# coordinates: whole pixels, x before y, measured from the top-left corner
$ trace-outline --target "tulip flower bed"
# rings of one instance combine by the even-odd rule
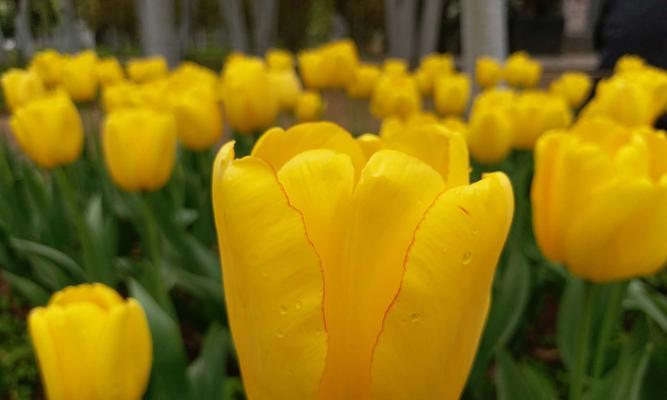
[[[667,399],[667,276],[663,270],[667,254],[667,137],[652,125],[667,109],[667,73],[629,55],[620,59],[613,74],[593,88],[588,75],[570,71],[540,90],[542,66],[525,53],[512,54],[504,64],[487,57],[478,59],[474,76],[458,72],[450,55],[430,54],[411,72],[403,60],[388,59],[381,65],[361,63],[353,42],[340,40],[296,55],[273,49],[262,59],[232,53],[219,74],[189,62],[170,70],[160,57],[121,61],[87,52],[69,56],[50,50],[39,52],[25,69],[12,69],[1,77],[9,114],[9,130],[0,135],[0,301],[0,337],[12,337],[0,345],[0,367],[22,365],[21,377],[0,380],[0,393],[10,398],[89,399],[572,399]],[[30,364],[4,362],[14,349],[28,349],[29,341],[40,373],[41,387]],[[322,121],[329,100],[345,103],[335,105],[353,127]],[[380,125],[376,135],[359,122],[367,108]]]

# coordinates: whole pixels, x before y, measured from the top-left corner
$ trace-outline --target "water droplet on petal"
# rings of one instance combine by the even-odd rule
[[[285,335],[283,331],[279,329],[279,330],[276,331],[276,337],[280,339],[284,338]]]
[[[410,318],[410,321],[413,323],[418,322],[420,318],[420,314],[418,313],[413,313]]]
[[[463,254],[462,263],[465,265],[469,264],[471,262],[472,258],[472,253],[471,251],[467,251]]]
[[[283,315],[287,314],[288,310],[287,306],[283,305],[282,305],[280,309],[281,316],[282,315]]]
[[[298,310],[300,310],[302,307],[303,306],[301,301],[297,301],[295,305],[295,309]]]

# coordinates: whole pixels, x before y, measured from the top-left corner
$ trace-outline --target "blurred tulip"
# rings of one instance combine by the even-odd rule
[[[76,160],[80,155],[83,147],[84,135],[81,119],[75,106],[67,95],[63,92],[56,93],[37,99],[16,110],[10,120],[10,125],[19,145],[24,153],[34,162],[40,166],[49,169],[68,164]]]
[[[475,78],[479,86],[485,89],[491,88],[497,86],[502,77],[503,72],[502,67],[496,59],[489,57],[479,57],[476,61]]]
[[[28,319],[30,333],[39,365],[46,394],[49,400],[138,400],[142,398],[147,386],[151,369],[153,351],[151,337],[145,314],[140,304],[132,298],[124,300],[112,289],[101,284],[84,284],[66,288],[54,294],[46,307],[39,307],[32,310]]]
[[[382,138],[377,135],[369,133],[365,133],[357,137],[356,140],[358,144],[366,158],[367,161],[371,156],[384,147]]]
[[[302,91],[301,84],[295,70],[286,69],[284,70],[270,70],[269,73],[271,83],[275,89],[278,100],[280,110],[289,112],[293,111],[298,98]]]
[[[270,49],[266,54],[266,62],[270,70],[275,71],[294,71],[294,55],[290,52],[285,50],[277,49]]]
[[[175,162],[176,152],[177,127],[174,118],[171,114],[152,110],[147,108],[117,110],[107,116],[103,128],[103,150],[107,167],[114,182],[123,189],[129,191],[136,191],[141,190],[154,191],[160,189],[169,179]]]
[[[177,125],[177,131],[179,138],[185,147],[195,151],[207,149],[214,145],[221,138],[223,131],[222,117],[220,105],[211,92],[192,89],[181,93],[174,100],[172,106],[173,112]]]
[[[168,66],[166,61],[167,60],[160,56],[155,56],[153,57],[134,59],[127,62],[127,71],[131,80],[137,83],[144,83],[164,78],[168,76]]]
[[[539,139],[535,154],[535,173],[532,188],[533,222],[537,241],[546,258],[564,264],[573,275],[596,282],[606,282],[650,275],[662,268],[667,260],[667,186],[667,140],[664,133],[646,128],[632,131],[605,120],[592,119],[580,122],[572,132],[551,132]]]
[[[542,71],[542,67],[540,63],[534,60],[525,52],[516,52],[507,59],[503,74],[505,79],[510,86],[517,88],[529,88],[537,86],[541,78]]]
[[[505,160],[512,148],[513,136],[513,125],[511,115],[501,108],[485,107],[475,107],[471,113],[468,129],[467,141],[469,150],[473,159],[482,164],[491,165],[495,165]]]
[[[96,69],[97,69],[97,76],[100,84],[104,87],[121,82],[125,80],[123,69],[118,60],[112,57],[109,57],[98,61]]]
[[[455,73],[454,59],[448,54],[441,54],[433,53],[422,58],[419,68],[416,72],[415,77],[421,93],[426,96],[432,93],[435,82],[439,79]]]
[[[13,68],[5,72],[2,76],[1,80],[3,91],[5,101],[9,107],[10,111],[14,111],[30,102],[30,101],[40,97],[45,94],[45,89],[41,80],[37,74],[30,70],[25,70]]]
[[[640,57],[636,55],[624,55],[618,59],[614,68],[614,73],[621,73],[639,70],[645,69],[646,64],[645,60]]]
[[[321,53],[316,50],[306,50],[299,53],[298,58],[299,66],[299,70],[305,86],[311,90],[320,90],[325,88],[327,79],[323,65],[323,57]]]
[[[408,70],[408,66],[405,60],[396,58],[386,58],[383,64],[383,68],[382,72],[386,75],[402,75],[407,74]]]
[[[235,131],[245,134],[259,131],[272,125],[278,114],[278,95],[275,88],[271,83],[271,78],[262,60],[249,58],[235,63],[228,67],[223,78],[223,96],[226,116],[230,125]]]
[[[590,92],[592,85],[591,79],[587,74],[576,72],[567,72],[563,74],[556,80],[552,82],[549,88],[551,93],[564,99],[572,109],[576,109],[586,100]]]
[[[354,77],[349,83],[346,89],[348,96],[358,99],[366,99],[370,98],[377,82],[380,76],[380,71],[378,67],[368,64],[362,64],[355,70]]]
[[[460,133],[463,137],[467,139],[468,133],[468,127],[465,121],[461,118],[457,116],[451,116],[443,118],[439,123],[446,128]]]
[[[78,101],[90,101],[94,100],[97,94],[98,83],[97,72],[97,66],[98,62],[97,55],[92,51],[88,50],[74,55],[65,59],[62,70],[62,75],[60,84],[73,100]]]
[[[470,99],[470,79],[462,73],[443,77],[436,80],[434,88],[434,105],[437,112],[444,115],[461,115],[465,111]]]
[[[169,74],[168,80],[169,90],[174,91],[189,90],[194,89],[210,91],[216,94],[219,83],[218,79],[215,73],[209,69],[192,62],[183,62]]]
[[[306,91],[298,96],[295,108],[295,115],[298,121],[305,122],[316,121],[320,119],[324,109],[324,104],[321,96],[319,93],[311,91]]]
[[[248,399],[452,399],[460,397],[487,315],[494,270],[509,229],[513,206],[511,184],[502,173],[487,174],[481,181],[468,185],[466,173],[459,181],[450,178],[452,170],[461,171],[465,157],[442,158],[437,170],[419,159],[395,150],[378,150],[368,160],[352,135],[332,123],[300,124],[288,130],[273,128],[260,137],[249,158],[234,159],[234,144],[229,142],[220,150],[214,164],[213,203],[221,257],[226,307]],[[449,136],[435,132],[441,143]]]
[[[416,83],[413,77],[405,74],[388,74],[384,73],[379,79],[375,87],[371,101],[371,112],[378,118],[386,118],[392,116],[406,118],[412,114],[419,112],[422,107],[422,99]]]
[[[108,113],[124,108],[135,107],[142,105],[141,97],[139,93],[139,88],[136,84],[129,82],[124,81],[104,87],[102,91],[102,104],[105,112]]]
[[[63,65],[65,61],[65,56],[64,56],[55,50],[47,49],[38,52],[35,54],[30,63],[30,70],[32,70],[39,75],[44,84],[51,86],[55,85],[60,81],[62,72]]]
[[[541,91],[526,91],[518,95],[515,100],[513,113],[514,119],[514,146],[519,149],[525,150],[529,150],[533,148],[536,141],[540,136],[549,130],[556,129],[566,129],[572,122],[572,113],[567,104],[564,100],[560,98]]]
[[[302,77],[307,88],[312,90],[327,89],[344,89],[354,77],[355,71],[359,63],[359,59],[356,46],[352,40],[340,40],[338,41],[329,43],[318,48],[304,51],[299,54],[299,66]]]

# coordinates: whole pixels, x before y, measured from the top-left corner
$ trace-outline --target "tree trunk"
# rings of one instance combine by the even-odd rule
[[[69,53],[73,53],[77,51],[82,47],[78,37],[77,26],[77,19],[76,14],[72,0],[61,0],[56,3],[58,4],[56,12],[59,21],[54,31],[54,44],[56,48],[62,52]]]
[[[180,12],[179,39],[181,54],[185,54],[193,44],[193,18],[194,10],[196,10],[197,4],[197,0],[181,0],[180,5]]]
[[[444,6],[445,0],[424,0],[422,12],[419,48],[419,56],[420,58],[437,51],[438,40],[442,23],[442,11]]]
[[[219,7],[221,15],[221,18],[226,26],[230,43],[232,49],[240,52],[247,53],[249,49],[248,43],[247,30],[241,3],[240,0],[219,0]]]
[[[18,10],[15,19],[15,33],[17,46],[23,58],[27,60],[31,58],[34,52],[34,44],[32,34],[30,28],[30,0],[18,0]]]
[[[255,21],[254,31],[255,51],[258,56],[263,56],[266,51],[270,48],[277,29],[277,20],[278,0],[254,0],[253,5],[254,23]]]
[[[496,58],[500,61],[504,60],[507,54],[507,18],[506,11],[507,5],[505,0],[467,0],[462,3],[462,15],[463,59],[465,72],[473,73],[476,59],[480,56],[490,56]]]
[[[415,23],[417,0],[385,0],[386,29],[388,33],[389,45],[389,56],[396,57],[404,59],[410,63],[412,62],[413,52],[413,44],[415,37]]]
[[[173,0],[135,0],[137,11],[142,46],[144,53],[149,56],[158,55],[164,56],[167,60],[170,66],[174,66],[178,63],[180,55],[178,42],[174,24],[173,5]]]

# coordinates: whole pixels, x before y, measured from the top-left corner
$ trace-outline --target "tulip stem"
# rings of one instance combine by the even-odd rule
[[[593,361],[593,370],[592,375],[594,379],[598,379],[602,374],[605,361],[606,352],[613,329],[619,318],[623,298],[627,288],[628,281],[624,281],[609,285],[610,295],[607,302],[598,339]]]
[[[576,339],[576,345],[574,357],[574,362],[571,372],[569,400],[579,400],[582,398],[588,355],[588,349],[590,334],[592,314],[593,292],[593,285],[588,282],[584,282],[584,300],[583,309],[580,316],[578,333]]]

